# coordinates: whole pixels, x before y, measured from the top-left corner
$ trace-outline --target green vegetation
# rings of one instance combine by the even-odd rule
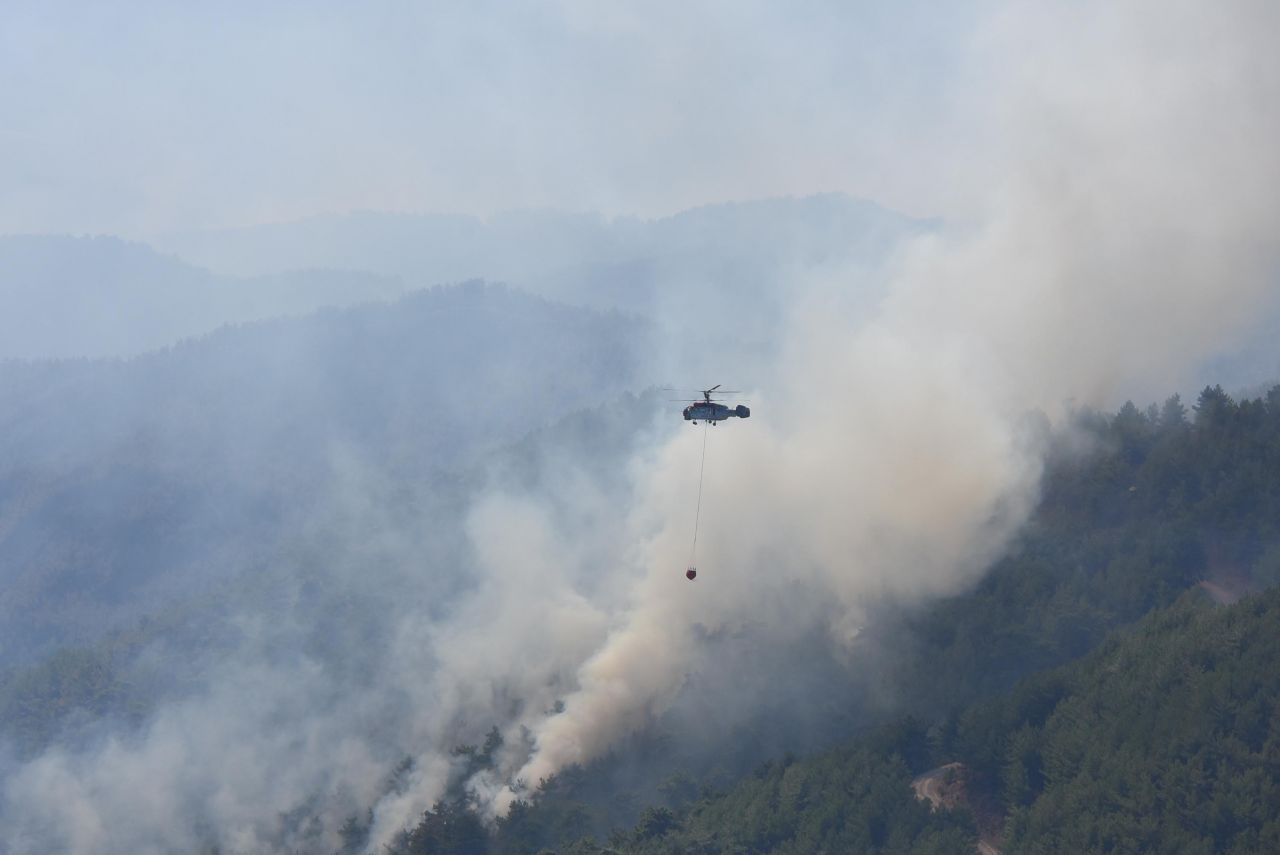
[[[1280,850],[1280,672],[1280,590],[1273,590],[1228,608],[1216,608],[1194,594],[1146,619],[1133,634],[1111,640],[1080,663],[1025,681],[1010,696],[969,709],[961,718],[953,746],[958,754],[999,796],[1009,814],[1006,830],[1009,852],[1165,852],[1250,853]]]
[[[599,770],[567,769],[482,836],[462,792],[440,803],[400,843],[399,852],[606,853],[972,852],[979,826],[969,808],[933,812],[910,791],[912,777],[947,762],[963,763],[967,804],[983,806],[986,828],[1005,820],[1002,848],[1007,852],[1280,852],[1280,627],[1280,590],[1248,597],[1233,607],[1216,607],[1197,585],[1207,581],[1216,596],[1230,598],[1277,582],[1280,559],[1280,386],[1263,399],[1235,402],[1217,387],[1204,390],[1190,415],[1177,397],[1143,412],[1129,403],[1112,417],[1084,413],[1081,434],[1090,451],[1058,454],[1048,463],[1041,506],[1023,537],[977,589],[908,619],[916,641],[902,656],[895,688],[922,720],[903,718],[810,757],[770,762],[730,787],[714,788],[684,779],[665,791],[668,799],[643,809],[633,827],[600,833],[609,818],[589,797]]]
[[[894,691],[917,714],[927,718],[1009,688],[1020,677],[1075,659],[1097,646],[1113,630],[1133,623],[1152,609],[1171,604],[1189,587],[1206,580],[1234,595],[1280,582],[1280,386],[1263,398],[1236,403],[1218,387],[1204,389],[1190,414],[1177,397],[1143,411],[1128,403],[1112,418],[1086,412],[1074,442],[1092,449],[1085,454],[1060,452],[1049,458],[1040,507],[1014,547],[992,569],[973,592],[943,602],[909,620],[913,645],[904,647],[895,635],[887,644],[907,650],[894,669]]]
[[[159,618],[191,598],[266,567],[291,564],[349,509],[347,479],[353,466],[398,492],[386,512],[403,517],[451,503],[458,490],[448,483],[539,428],[599,402],[602,384],[636,385],[638,355],[647,350],[650,327],[635,318],[559,305],[497,285],[471,282],[408,294],[393,304],[371,304],[231,327],[129,360],[0,362],[0,456],[0,668],[29,665],[65,646],[87,646],[146,617]],[[348,535],[335,545],[350,552],[356,538]],[[484,341],[484,359],[476,359],[475,342]],[[428,544],[417,544],[412,553],[428,554]]]
[[[805,760],[769,763],[727,793],[699,800],[678,816],[665,809],[649,809],[635,829],[612,840],[622,851],[638,853],[700,852],[711,853],[752,852],[799,853],[834,852],[897,853],[949,853],[964,850],[976,836],[972,818],[965,812],[934,812],[913,797],[910,787],[912,772],[906,753],[923,746],[920,731],[905,727],[886,730],[858,741],[853,747],[830,751]]]
[[[532,802],[518,802],[487,836],[476,833],[482,828],[461,793],[437,804],[411,833],[406,833],[390,851],[407,855],[442,852],[529,855],[546,851],[598,855],[606,853],[723,853],[778,852],[950,853],[964,849],[977,836],[972,818],[964,811],[934,812],[911,795],[912,768],[928,760],[925,732],[910,721],[882,729],[850,746],[805,759],[788,758],[763,765],[726,793],[673,792],[669,804],[646,807],[633,829],[614,831],[603,844],[587,834],[595,818],[592,809],[580,799],[585,778],[579,769],[545,782]]]
[[[1190,593],[1076,663],[1024,680],[1010,693],[974,706],[956,716],[950,734],[904,719],[813,757],[769,762],[724,793],[703,792],[691,801],[647,808],[634,828],[614,832],[604,844],[582,834],[589,824],[588,808],[569,797],[559,779],[546,783],[532,803],[522,802],[487,835],[463,796],[438,804],[392,851],[404,853],[636,853],[960,852],[971,849],[978,835],[968,809],[933,811],[910,791],[911,777],[941,762],[963,762],[970,801],[996,805],[1008,815],[1002,849],[1008,852],[1280,852],[1280,669],[1280,588],[1227,607],[1217,607],[1200,593]]]
[[[860,732],[846,729],[842,745],[812,755],[772,760],[746,775],[681,771],[656,732],[585,768],[565,769],[489,828],[462,785],[474,771],[493,768],[498,735],[455,752],[456,779],[445,797],[388,847],[391,853],[649,853],[954,852],[972,849],[980,828],[989,835],[1002,826],[1004,852],[1280,852],[1280,647],[1280,591],[1255,594],[1228,608],[1210,603],[1271,587],[1280,579],[1280,386],[1263,398],[1236,402],[1217,387],[1204,390],[1190,411],[1176,397],[1145,411],[1128,404],[1113,416],[1082,413],[1079,430],[1048,459],[1041,505],[1023,534],[974,591],[868,628],[878,657],[889,651],[886,683],[906,716]],[[0,673],[0,735],[24,758],[55,742],[93,737],[97,721],[142,722],[157,688],[134,660],[141,647],[183,625],[207,646],[221,633],[206,604],[152,625]],[[533,484],[562,457],[609,430],[535,437],[495,463],[501,476]],[[935,812],[914,797],[910,781],[932,767],[961,762],[967,807]],[[298,603],[312,602],[323,642],[361,649],[367,629],[357,613],[324,622],[332,605],[318,580]],[[344,853],[366,848],[372,815],[350,817],[340,831]],[[247,600],[272,601],[276,583],[264,575],[241,594]],[[724,756],[754,757],[759,745],[742,734]],[[617,772],[627,765],[646,767],[644,780]],[[328,661],[319,639],[313,655]]]
[[[120,718],[133,723],[139,722],[148,708],[147,698],[122,674],[116,645],[103,644],[93,648],[64,648],[38,665],[0,675],[0,724],[21,758],[31,756],[58,736],[67,737],[77,729],[107,717]]]

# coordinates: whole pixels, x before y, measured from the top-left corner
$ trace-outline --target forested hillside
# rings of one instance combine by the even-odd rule
[[[61,643],[82,643],[247,570],[281,563],[324,519],[350,479],[380,475],[406,488],[438,496],[441,472],[473,466],[482,452],[494,451],[597,401],[600,388],[641,384],[640,361],[648,346],[649,327],[631,316],[569,308],[500,287],[472,284],[415,293],[397,301],[238,326],[131,360],[82,360],[0,364],[0,563],[8,569],[0,601],[0,664],[24,661]]]
[[[1275,530],[1280,433],[1280,390],[1237,402],[1219,388],[1207,388],[1188,409],[1176,397],[1146,410],[1127,405],[1114,415],[1084,413],[1049,462],[1041,506],[1024,533],[976,590],[920,610],[882,618],[867,631],[867,645],[843,677],[821,669],[832,697],[856,690],[871,703],[838,738],[828,722],[821,731],[839,747],[759,762],[759,743],[749,725],[722,736],[720,767],[684,754],[671,717],[594,764],[564,770],[490,826],[463,785],[474,771],[491,766],[502,739],[456,748],[452,789],[418,824],[406,827],[391,851],[426,852],[952,852],[970,847],[980,831],[1008,851],[1265,851],[1276,835],[1275,679],[1280,594],[1247,594],[1276,582]],[[175,663],[138,655],[163,638],[193,638],[212,648],[235,649],[240,631],[218,615],[271,614],[312,627],[301,636],[307,655],[329,670],[334,691],[388,669],[385,617],[393,591],[360,591],[360,580],[306,572],[342,559],[341,530],[272,569],[103,642],[0,674],[0,720],[9,743],[28,756],[53,740],[90,741],[101,726],[136,727],[155,715],[155,700],[191,691],[168,677]],[[571,416],[516,443],[468,473],[465,465],[412,500],[416,505],[435,494],[437,512],[491,478],[537,492],[579,457],[598,461],[600,476],[635,442],[635,426],[646,405],[639,401]],[[942,764],[959,764],[960,808],[933,812],[911,793],[912,778]],[[356,811],[342,828],[347,852],[364,851],[372,816]],[[306,807],[282,821],[282,840],[309,826]],[[774,717],[762,698],[756,726],[795,726],[799,718]],[[387,767],[387,793],[416,772],[410,763]],[[210,664],[196,656],[192,683],[202,681]],[[806,704],[822,707],[822,690],[809,686]],[[438,542],[436,560],[459,560]],[[459,502],[449,525],[463,525]],[[1213,604],[1245,595],[1235,607]],[[448,597],[428,607],[448,610]]]
[[[559,775],[487,833],[461,790],[435,807],[399,844],[403,852],[673,852],[960,851],[976,840],[980,824],[994,840],[1007,816],[1003,847],[1010,852],[1270,851],[1280,845],[1279,673],[1273,666],[1280,651],[1280,593],[1275,589],[1280,501],[1280,386],[1263,398],[1238,401],[1216,387],[1205,389],[1189,411],[1177,397],[1142,411],[1129,403],[1114,415],[1081,414],[1080,430],[1051,462],[1040,508],[1026,534],[976,590],[875,630],[876,645],[904,645],[881,685],[913,716],[888,723],[832,751],[773,760],[734,785],[712,776],[700,782],[673,768],[658,803],[633,807],[639,823],[629,828],[599,794],[599,782],[609,779],[608,761]],[[912,776],[947,763],[959,763],[970,809],[932,813],[911,793]],[[348,825],[353,844],[360,839],[360,822]],[[1237,606],[1215,604],[1245,595]]]
[[[623,396],[601,406],[592,390],[615,377],[637,382],[649,330],[628,316],[571,309],[500,288],[475,284],[413,295],[400,301],[235,328],[138,359],[7,365],[0,372],[0,396],[8,403],[1,550],[21,573],[5,593],[8,668],[0,672],[0,738],[20,763],[54,746],[89,748],[110,735],[143,733],[175,706],[237,703],[236,682],[265,662],[292,676],[303,661],[319,669],[311,703],[344,707],[353,686],[375,697],[403,686],[397,651],[406,615],[447,616],[469,589],[474,556],[464,542],[472,501],[493,484],[542,498],[551,514],[567,477],[587,477],[602,509],[630,503],[624,467],[643,441],[655,400]],[[1074,767],[1045,759],[1065,751],[1082,708],[1091,733],[1113,728],[1111,754],[1174,762],[1101,713],[1204,703],[1163,698],[1187,687],[1098,678],[1096,655],[1065,671],[1044,671],[1083,656],[1148,613],[1182,602],[1142,632],[1217,638],[1187,595],[1229,601],[1280,578],[1280,390],[1238,402],[1214,386],[1187,408],[1177,396],[1145,410],[1128,404],[1115,414],[1083,412],[1053,439],[1038,511],[974,591],[929,606],[878,611],[848,660],[785,660],[824,649],[821,638],[753,652],[752,686],[750,708],[728,710],[694,698],[591,765],[566,769],[490,826],[464,785],[474,771],[494,767],[501,742],[458,747],[447,797],[395,843],[405,852],[918,851],[955,852],[984,832],[1031,851],[1139,840],[1247,847],[1266,839],[1267,753],[1257,733],[1270,689],[1241,672],[1211,685],[1233,708],[1212,707],[1217,728],[1247,746],[1208,747],[1195,768],[1218,806],[1256,793],[1255,802],[1151,826],[1146,817],[1176,797],[1148,791],[1140,810],[1115,813],[1113,793],[1089,788],[1104,777],[1126,793],[1138,785],[1083,754]],[[959,762],[970,809],[934,813],[910,794],[914,775]],[[270,830],[270,838],[308,850],[317,811],[305,798]],[[372,829],[361,810],[329,816],[353,851],[361,851]],[[374,733],[413,722],[416,709],[401,705],[370,718]],[[419,770],[394,764],[385,746],[386,797]],[[1176,746],[1208,738],[1194,715],[1170,732]],[[232,660],[231,700],[203,698],[225,675]],[[1226,655],[1154,642],[1220,664]],[[478,717],[458,729],[482,733],[494,721]],[[1088,693],[1132,691],[1105,705]],[[1221,789],[1224,768],[1246,789]],[[1112,664],[1145,661],[1125,647]],[[461,366],[447,376],[427,369],[440,362]],[[325,723],[343,734],[352,712]],[[1081,825],[1065,825],[1063,810],[1080,812]],[[485,359],[465,358],[482,341]]]
[[[1280,852],[1274,659],[1280,560],[1280,350],[1280,3],[1129,2],[697,3],[254,3],[122,3],[5,3],[0,39],[0,855],[183,853],[206,855],[657,855],[661,853]]]
[[[998,561],[973,592],[907,618],[909,645],[890,679],[909,707],[922,717],[1008,687],[1021,676],[1080,656],[1098,644],[1107,633],[1175,600],[1191,586],[1202,584],[1222,599],[1280,582],[1280,388],[1262,397],[1235,401],[1218,386],[1204,389],[1189,409],[1177,396],[1142,410],[1128,403],[1115,414],[1081,413],[1080,432],[1068,443],[1085,442],[1086,452],[1062,450],[1050,458],[1037,512],[1006,557]],[[883,643],[896,647],[900,637],[889,633]]]
[[[934,810],[911,791],[912,777],[939,763],[959,763],[968,802],[986,803],[1008,813],[1003,835],[990,837],[1007,853],[1166,852],[1245,853],[1276,851],[1280,845],[1280,718],[1275,712],[1280,700],[1280,590],[1270,590],[1229,607],[1214,606],[1204,594],[1192,593],[1146,619],[1132,632],[1115,637],[1079,663],[1029,678],[1010,693],[964,710],[954,733],[946,737],[909,718],[812,757],[774,760],[720,794],[673,790],[670,802],[646,809],[638,824],[600,841],[582,835],[590,826],[585,810],[565,804],[558,781],[550,782],[534,805],[519,804],[491,835],[460,807],[442,802],[401,843],[400,852],[536,853],[549,846],[566,853],[796,853],[831,852],[903,853],[971,851],[979,834],[968,807]]]
[[[19,759],[31,758],[52,745],[81,745],[108,732],[131,734],[165,703],[200,689],[220,660],[247,643],[258,656],[264,647],[299,647],[329,668],[340,685],[387,666],[389,604],[398,594],[381,563],[414,560],[405,571],[419,577],[413,589],[433,592],[434,599],[419,606],[426,611],[445,612],[467,586],[468,556],[459,544],[470,500],[495,484],[530,490],[544,489],[571,466],[587,467],[596,474],[598,489],[622,502],[624,485],[616,461],[630,455],[657,403],[652,394],[616,397],[603,406],[576,410],[479,459],[443,461],[419,483],[382,485],[355,514],[333,496],[313,499],[309,524],[275,533],[268,559],[250,562],[245,555],[234,556],[201,591],[173,591],[167,600],[135,587],[129,610],[115,613],[117,628],[89,643],[65,645],[31,663],[0,667],[0,742]],[[245,639],[245,621],[277,623],[282,629],[265,643]],[[373,548],[370,544],[415,524],[423,529],[414,540]],[[27,619],[64,614],[71,596],[45,609],[31,607]],[[352,484],[337,476],[325,489],[339,494]],[[98,615],[123,597],[91,605]],[[140,620],[126,620],[126,614],[144,610]],[[354,579],[346,576],[352,563],[358,567]],[[125,537],[107,530],[101,537]]]
[[[1069,851],[1251,853],[1280,850],[1280,684],[1280,590],[1273,589],[1228,607],[1213,606],[1207,596],[1189,594],[1143,621],[1134,632],[1113,639],[1077,665],[1028,679],[1007,697],[971,708],[960,717],[956,735],[937,746],[943,756],[965,762],[977,786],[989,788],[1009,814],[1005,835],[1008,851],[1042,853]]]

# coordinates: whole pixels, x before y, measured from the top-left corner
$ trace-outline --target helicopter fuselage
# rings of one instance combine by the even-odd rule
[[[713,402],[699,402],[690,405],[683,410],[683,416],[686,421],[700,421],[715,422],[733,417],[746,418],[750,417],[750,410],[742,404],[732,408],[725,405]]]

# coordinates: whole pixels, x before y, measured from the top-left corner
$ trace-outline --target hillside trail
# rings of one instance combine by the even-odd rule
[[[992,815],[990,811],[979,811],[970,799],[966,783],[966,769],[962,763],[953,762],[925,772],[912,781],[912,787],[917,799],[929,801],[933,810],[950,810],[960,806],[968,807],[973,813],[978,824],[980,835],[975,849],[982,855],[1002,855],[998,845],[998,835],[1002,818]]]

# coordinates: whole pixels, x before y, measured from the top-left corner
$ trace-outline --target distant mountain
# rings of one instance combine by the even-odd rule
[[[619,309],[662,320],[676,345],[670,363],[717,373],[766,346],[797,284],[805,276],[873,270],[903,238],[936,227],[936,223],[909,218],[862,200],[832,194],[707,206],[654,220],[544,211],[511,212],[483,220],[467,216],[364,213],[316,217],[292,223],[160,236],[151,247],[110,237],[0,236],[0,359],[132,356],[210,331],[222,325],[392,298],[412,288],[479,279],[507,282],[545,297],[595,308]]]
[[[289,223],[158,236],[155,245],[213,270],[243,276],[315,267],[365,270],[427,284],[477,277],[509,282],[555,298],[595,305],[651,312],[665,285],[712,284],[726,293],[769,280],[781,270],[857,262],[872,263],[901,237],[936,227],[936,222],[910,218],[866,201],[839,194],[710,205],[654,220],[546,211],[511,212],[484,219],[459,215],[362,213],[316,217]]]
[[[399,280],[374,274],[328,270],[288,270],[266,276],[238,277],[216,274],[142,245],[108,237],[0,236],[0,358],[24,359],[136,355],[227,324],[393,297],[407,289]]]
[[[463,215],[366,212],[312,217],[299,221],[231,229],[168,234],[151,238],[155,246],[225,274],[247,276],[310,267],[360,269],[418,280],[437,281],[474,276],[498,278],[532,269],[552,269],[582,262],[586,251],[605,259],[613,256],[604,239],[614,228],[599,215],[539,211],[503,215],[487,220]]]
[[[476,277],[505,282],[551,299],[602,309],[618,309],[652,318],[665,331],[664,368],[671,378],[695,375],[719,378],[757,376],[775,358],[780,329],[796,299],[816,278],[838,284],[845,298],[874,305],[884,261],[905,239],[939,228],[937,221],[915,219],[840,193],[711,205],[652,220],[550,211],[519,211],[485,219],[453,215],[358,213],[317,217],[295,222],[228,230],[166,235],[154,238],[156,246],[220,273],[243,276],[269,274],[300,268],[359,269],[425,286]]]
[[[224,274],[246,276],[312,267],[366,270],[404,277],[450,278],[477,274],[506,277],[532,271],[539,274],[597,264],[609,264],[656,252],[749,248],[754,253],[796,248],[810,260],[839,255],[887,236],[937,227],[937,221],[911,218],[867,201],[835,192],[799,198],[789,197],[707,205],[652,220],[550,210],[510,211],[486,218],[463,215],[362,212],[316,216],[297,221],[229,229],[161,234],[152,238],[153,245]]]
[[[11,658],[55,642],[92,639],[123,618],[145,614],[159,603],[268,560],[279,543],[320,518],[316,509],[340,495],[343,478],[393,474],[396,485],[428,482],[440,469],[461,467],[582,407],[598,403],[602,388],[621,390],[647,383],[641,366],[650,347],[648,325],[631,317],[568,307],[497,286],[470,284],[415,293],[389,304],[373,304],[233,327],[134,359],[0,364],[0,652]]]

